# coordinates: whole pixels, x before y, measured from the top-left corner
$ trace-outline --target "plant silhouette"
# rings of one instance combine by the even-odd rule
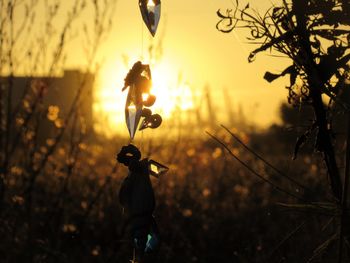
[[[288,94],[288,103],[298,107],[311,107],[314,115],[313,121],[302,135],[298,138],[294,152],[294,158],[296,158],[300,148],[311,138],[311,134],[316,133],[314,149],[318,152],[322,153],[324,162],[327,168],[330,186],[334,200],[334,205],[343,214],[339,218],[341,223],[336,235],[334,235],[315,251],[314,259],[327,249],[335,240],[339,240],[339,262],[342,262],[343,240],[348,242],[349,232],[344,233],[344,229],[349,229],[349,218],[347,205],[349,181],[349,159],[347,159],[345,175],[342,181],[334,144],[334,134],[332,130],[332,124],[338,116],[345,113],[349,114],[350,106],[342,94],[346,93],[349,88],[350,34],[349,28],[350,22],[350,2],[345,0],[322,0],[318,1],[310,0],[284,0],[278,5],[271,6],[266,13],[261,14],[252,9],[249,4],[241,9],[237,0],[235,8],[224,11],[218,10],[217,14],[220,20],[217,24],[217,29],[225,33],[229,33],[238,28],[246,28],[251,31],[248,39],[259,46],[250,53],[248,61],[253,62],[258,54],[265,51],[284,56],[290,59],[291,65],[284,69],[279,73],[266,72],[264,77],[269,83],[283,76],[289,76]]]

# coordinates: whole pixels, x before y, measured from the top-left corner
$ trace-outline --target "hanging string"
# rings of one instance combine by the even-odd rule
[[[144,24],[142,20],[141,21],[141,61],[145,60],[144,59]],[[144,138],[143,133],[143,129],[141,132],[140,149],[142,153],[144,151],[143,146],[144,146],[143,142]]]
[[[144,134],[142,129],[141,134],[140,148],[141,152],[144,152]]]
[[[142,19],[141,22],[141,62],[144,58],[144,25]]]

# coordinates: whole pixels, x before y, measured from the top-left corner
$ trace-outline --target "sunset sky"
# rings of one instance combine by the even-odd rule
[[[162,84],[172,86],[176,86],[178,76],[181,72],[183,81],[195,90],[202,90],[205,85],[209,85],[215,97],[214,103],[217,107],[219,112],[218,122],[227,123],[225,116],[225,110],[222,106],[223,94],[223,89],[229,90],[234,107],[241,103],[248,119],[252,122],[265,126],[277,120],[278,107],[282,100],[286,98],[288,92],[284,88],[286,80],[279,80],[271,85],[262,79],[266,70],[281,71],[289,60],[281,58],[273,58],[263,54],[258,55],[255,62],[249,64],[247,60],[248,52],[255,47],[245,43],[246,32],[239,31],[235,34],[224,34],[216,30],[215,26],[218,20],[216,13],[217,9],[233,8],[231,0],[193,0],[189,1],[181,0],[172,1],[168,0],[162,0],[162,15],[156,36],[152,38],[142,21],[137,2],[128,0],[118,0],[113,29],[102,50],[102,56],[106,57],[100,84],[105,96],[103,100],[110,96],[110,91],[115,92],[116,98],[122,98],[120,90],[126,70],[123,61],[123,57],[129,57],[129,66],[143,55],[147,64],[147,47],[151,41],[157,42],[162,39],[163,56],[160,62],[165,79]],[[251,6],[263,12],[272,3],[268,0],[251,2]],[[118,99],[119,107],[123,108],[123,99]],[[111,104],[116,103],[112,99]]]
[[[118,0],[112,21],[113,25],[112,29],[100,48],[97,60],[102,65],[95,94],[96,100],[94,107],[96,116],[106,118],[114,130],[124,122],[124,108],[126,92],[121,93],[124,78],[130,67],[138,60],[151,64],[154,82],[154,92],[158,97],[155,108],[159,112],[165,117],[169,117],[174,108],[180,104],[181,109],[186,110],[195,106],[192,101],[193,96],[200,101],[205,86],[210,88],[217,113],[217,122],[229,125],[224,105],[223,90],[227,90],[234,109],[242,106],[246,117],[249,122],[265,127],[274,122],[278,121],[278,111],[280,103],[287,97],[286,79],[282,79],[270,84],[263,80],[263,76],[266,70],[274,72],[281,72],[289,62],[287,59],[270,57],[266,54],[259,54],[255,62],[249,64],[247,59],[249,52],[257,46],[246,44],[245,38],[249,32],[238,31],[234,33],[226,34],[217,31],[215,26],[218,21],[216,13],[218,9],[233,8],[234,1],[230,0],[162,0],[162,15],[156,36],[152,38],[142,20],[137,0]],[[80,36],[83,21],[93,23],[92,5],[83,14],[80,21],[74,30],[78,35],[70,45],[66,64],[66,68],[81,68],[85,62]],[[161,41],[162,55],[158,61],[150,61],[148,54],[148,46],[152,43],[157,46]],[[272,4],[271,0],[250,1],[251,7],[263,12]],[[61,16],[56,20],[57,26],[67,18],[66,14],[63,9]],[[68,11],[72,2],[64,2],[64,6]],[[242,6],[246,6],[246,1],[241,1]]]

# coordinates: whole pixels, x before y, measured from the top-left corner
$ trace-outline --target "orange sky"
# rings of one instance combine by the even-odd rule
[[[159,111],[162,106],[162,100],[169,105],[167,96],[179,96],[179,90],[176,90],[177,86],[178,74],[182,75],[181,89],[186,93],[186,86],[194,91],[200,93],[205,85],[209,85],[213,93],[214,103],[218,113],[218,124],[225,124],[229,125],[226,112],[223,106],[223,89],[229,90],[233,106],[236,110],[241,103],[250,123],[255,123],[265,127],[278,119],[277,113],[281,101],[286,99],[287,94],[286,85],[286,80],[279,80],[271,85],[262,79],[266,70],[278,72],[284,69],[289,60],[269,57],[265,54],[259,54],[255,62],[250,64],[247,60],[248,54],[255,46],[245,44],[245,32],[226,34],[217,31],[215,27],[218,20],[216,13],[217,9],[232,8],[233,0],[162,0],[162,15],[157,34],[153,40],[143,24],[138,5],[138,0],[118,0],[113,21],[113,28],[100,50],[97,60],[103,62],[96,95],[99,104],[94,105],[96,110],[109,111],[110,121],[117,123],[124,123],[124,111],[125,95],[120,92],[124,77],[128,70],[125,64],[125,57],[129,58],[129,67],[143,56],[144,63],[150,63],[147,56],[147,48],[151,40],[156,43],[162,38],[163,57],[156,63],[158,68],[153,76],[159,86],[155,89],[159,94],[157,103]],[[81,47],[81,42],[78,37],[71,46],[66,65],[69,68],[82,66],[84,54]],[[262,11],[272,4],[270,0],[250,1],[252,7]],[[91,10],[82,14],[82,18],[91,22]],[[62,15],[62,20],[66,19],[66,15]],[[247,4],[242,0],[242,6]],[[67,7],[71,4],[64,2]]]

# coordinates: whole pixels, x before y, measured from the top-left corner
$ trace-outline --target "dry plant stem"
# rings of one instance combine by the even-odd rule
[[[245,167],[252,173],[262,180],[266,183],[267,183],[275,189],[289,196],[301,201],[306,202],[304,199],[291,193],[276,185],[272,182],[261,175],[254,170],[247,164],[240,159],[229,149],[227,145],[226,145],[220,140],[216,137],[208,132],[206,132],[211,138],[218,142],[221,146],[225,148],[229,154],[241,164]]]
[[[177,146],[178,145],[181,143],[182,137],[182,133],[183,123],[182,119],[183,115],[182,116],[182,111],[178,109],[178,111],[176,115],[177,116],[177,120],[179,124],[177,134],[176,143],[174,143],[173,151],[171,151],[175,154],[172,154],[167,162],[167,163],[172,164],[174,161],[178,153],[179,149]]]
[[[28,187],[26,191],[27,201],[26,203],[27,207],[27,215],[29,224],[28,235],[28,246],[32,246],[32,232],[31,228],[32,214],[32,194],[34,189],[34,185],[37,177],[41,172],[48,160],[49,156],[51,156],[62,138],[67,126],[72,117],[75,113],[79,99],[80,99],[83,88],[85,86],[87,79],[87,73],[84,77],[75,97],[65,121],[65,126],[58,131],[58,135],[56,136],[54,145],[48,150],[37,169],[33,169],[33,165],[32,161],[35,152],[38,147],[38,144],[34,145],[33,149],[29,157],[29,162],[27,167],[27,171],[29,171],[30,176],[29,183]],[[65,43],[65,36],[71,23],[73,22],[75,16],[71,16],[65,25],[58,45],[52,62],[50,67],[49,74],[50,76],[54,71],[55,67],[62,54]],[[25,120],[26,124],[34,115],[32,115],[36,112],[36,108],[41,101],[39,94],[32,105],[32,111],[26,116]],[[89,59],[89,66],[91,66],[93,62],[99,43],[95,43],[93,50]],[[99,37],[96,38],[97,41],[100,41],[103,31],[99,31]],[[18,145],[16,142],[13,146],[12,152],[14,151]],[[71,166],[68,170],[72,171],[73,167]],[[16,138],[19,138],[20,134],[17,134]],[[37,127],[39,126],[39,122],[37,120]],[[39,93],[40,94],[44,90],[40,90]],[[76,5],[77,3],[80,1],[76,1]]]
[[[30,107],[30,111],[23,116],[24,122],[23,126],[32,125],[34,136],[31,140],[26,154],[23,179],[27,175],[24,194],[27,227],[25,227],[26,233],[23,239],[27,241],[27,253],[23,249],[23,254],[28,262],[34,261],[32,249],[35,241],[35,205],[34,201],[35,195],[35,184],[37,176],[43,174],[45,166],[50,160],[49,158],[54,152],[58,144],[62,142],[63,135],[68,129],[68,124],[73,121],[73,127],[75,123],[73,119],[77,117],[77,110],[87,79],[88,74],[86,74],[83,79],[67,115],[65,119],[65,128],[59,129],[56,137],[55,144],[48,148],[48,152],[43,155],[42,161],[36,169],[33,156],[40,151],[38,132],[41,122],[46,116],[43,101],[43,87],[39,89],[38,93],[30,94],[31,90],[29,84],[25,90],[23,98],[27,95],[31,95]],[[13,30],[13,11],[16,3],[19,4],[19,1],[8,1],[11,5],[11,19],[3,22],[3,16],[0,17],[0,30],[2,38],[3,26],[5,23],[11,29],[7,31],[11,31],[9,45],[4,48],[3,43],[0,44],[0,76],[4,72],[3,63],[10,63],[10,66],[7,65],[6,72],[10,72],[9,78],[8,92],[3,92],[3,87],[1,87],[0,94],[1,103],[7,103],[7,111],[1,106],[0,113],[0,122],[5,121],[6,130],[1,127],[0,136],[0,146],[6,143],[6,147],[1,147],[1,152],[4,152],[0,160],[1,168],[5,167],[7,174],[9,165],[16,165],[20,162],[15,158],[15,152],[21,153],[19,150],[24,143],[20,140],[23,134],[22,130],[15,134],[8,133],[14,125],[13,121],[20,113],[22,104],[12,105],[13,78],[15,71],[14,64],[18,61],[17,53],[13,52],[16,41],[23,31],[24,25],[29,22],[26,18],[16,34]],[[82,1],[76,0],[74,9],[63,28],[48,71],[48,76],[53,76],[61,65],[62,58],[64,57],[64,49],[67,42],[69,29],[81,11],[78,7],[78,3],[82,3]],[[96,36],[94,44],[88,58],[88,68],[85,72],[90,72],[99,46],[103,35],[105,34],[103,23],[99,23],[100,19],[106,19],[106,11],[110,6],[105,3],[105,9],[100,9],[103,15],[96,19],[99,30],[96,30]],[[81,135],[78,141],[72,141],[76,131],[76,127],[72,128],[70,155],[75,161],[80,151],[78,145],[83,139]],[[68,192],[68,184],[76,163],[68,163],[66,168],[67,172],[67,178],[62,187],[62,192]],[[32,56],[36,62],[41,61],[40,57],[41,51],[38,47],[37,56]],[[13,230],[13,236],[17,236],[17,229],[21,228],[15,223]],[[0,0],[0,9],[7,7],[3,0]],[[94,200],[94,202],[102,195],[103,191],[99,191],[98,195]],[[33,63],[44,65],[43,72],[46,72],[46,63]],[[1,180],[0,183],[0,199],[3,192],[1,188]],[[64,213],[64,202],[62,202],[62,216]],[[94,203],[88,205],[90,210],[93,208]],[[2,59],[5,55],[9,56],[6,61]],[[7,118],[2,119],[3,113],[7,114]],[[36,73],[36,64],[33,68],[33,73]],[[47,252],[53,254],[57,251]],[[50,37],[48,33],[46,39]]]
[[[101,29],[96,32],[95,42],[94,42],[92,51],[88,59],[87,66],[88,64],[88,69],[86,70],[86,74],[85,74],[77,91],[77,93],[73,100],[72,104],[66,118],[64,122],[65,124],[59,131],[57,136],[56,136],[54,145],[52,146],[43,160],[40,165],[39,171],[44,168],[45,165],[49,156],[56,148],[64,133],[66,129],[68,124],[77,108],[77,106],[81,98],[82,93],[88,79],[87,78],[89,73],[91,69],[97,53],[99,45],[101,44],[102,38],[105,32],[103,31],[103,27],[98,21],[99,14],[100,13],[96,12],[96,16],[95,23],[100,26],[98,27]],[[105,7],[104,5],[105,10],[109,8],[110,7],[106,5]],[[101,12],[105,14],[106,11]]]
[[[107,177],[104,184],[101,186],[96,195],[94,199],[89,203],[82,219],[80,222],[78,227],[79,227],[81,233],[85,230],[85,226],[88,218],[93,209],[93,208],[97,202],[101,197],[103,193],[104,193],[106,188],[109,184],[111,180],[111,178],[109,177]],[[112,172],[115,172],[117,168],[114,166],[112,170]]]
[[[58,135],[55,138],[55,143],[48,150],[41,162],[38,168],[34,170],[32,167],[33,167],[33,162],[29,168],[31,170],[32,170],[30,174],[31,174],[28,187],[26,192],[27,192],[26,196],[27,196],[28,215],[29,225],[30,227],[31,226],[32,212],[32,196],[35,184],[37,178],[44,168],[48,161],[50,156],[53,154],[56,148],[61,141],[67,126],[68,126],[69,122],[74,115],[74,111],[77,101],[79,98],[82,91],[82,89],[85,85],[85,80],[84,82],[80,87],[76,96],[74,102],[68,115],[66,119],[65,126],[58,131]],[[32,246],[32,240],[31,229],[29,226],[28,240],[28,247]],[[31,160],[33,160],[34,153],[35,151],[34,150]],[[33,148],[37,148],[37,146]]]
[[[32,104],[30,108],[30,112],[25,116],[24,121],[24,126],[27,126],[28,124],[37,113],[37,109],[40,104],[42,104],[42,102],[39,94],[38,94]],[[19,146],[21,141],[20,138],[22,134],[22,129],[15,134],[13,141],[12,146],[9,153],[10,156],[13,156],[14,152],[18,149]],[[39,93],[40,93],[43,91],[41,90]]]
[[[34,145],[30,160],[30,168],[28,167],[32,172],[29,180],[29,184],[27,190],[28,202],[28,209],[31,209],[31,203],[32,199],[31,197],[36,178],[44,167],[49,157],[54,151],[55,147],[60,143],[62,137],[65,130],[65,127],[59,131],[59,135],[56,139],[54,145],[48,150],[43,159],[38,169],[34,169],[32,168],[34,164],[32,162],[35,152],[38,147],[38,142]],[[62,51],[65,44],[65,37],[68,29],[74,21],[74,17],[70,16],[65,25],[63,30],[61,34],[60,41],[54,54],[55,54],[52,61],[49,72],[49,76],[52,74],[55,67],[62,54]],[[39,91],[33,104],[31,112],[27,115],[26,122],[29,122],[31,118],[35,115],[35,111],[39,105],[42,101],[44,87],[42,86]],[[73,9],[73,15],[78,15],[77,6],[80,0],[76,0],[75,5]],[[75,108],[73,104],[67,118],[69,121],[72,116]],[[85,80],[78,90],[78,94],[75,96],[80,96],[80,92],[84,84],[85,86]],[[19,140],[14,142],[14,146],[12,151],[14,151],[18,145]],[[37,134],[39,121],[37,121],[37,128],[35,133],[35,137]],[[18,140],[21,133],[20,131],[19,131],[17,136]],[[68,124],[68,121],[65,122]]]
[[[28,225],[27,244],[28,249],[29,247],[29,257],[28,255],[29,262],[32,262],[33,256],[33,252],[31,248],[32,248],[34,244],[33,236],[34,228],[33,230],[33,225],[34,219],[32,215],[33,213],[33,201],[32,203],[33,198],[34,182],[35,178],[30,176],[29,181],[29,185],[26,191],[23,195],[25,196],[27,200],[26,205],[26,213]],[[28,164],[27,169],[30,173],[29,174],[33,173],[34,171],[33,169],[34,163],[33,163],[35,151],[36,148],[39,143],[38,133],[40,125],[40,121],[41,117],[38,113],[35,117],[36,117],[35,134],[33,139],[34,143],[32,150],[30,154],[31,158],[28,160]]]
[[[310,37],[312,33],[308,32],[307,15],[304,11],[308,8],[307,1],[301,0],[292,0],[291,3],[293,10],[289,10],[286,1],[284,1],[284,7],[289,17],[288,20],[289,28],[282,31],[279,24],[274,20],[273,15],[269,15],[268,11],[263,18],[258,14],[251,14],[246,11],[249,7],[242,10],[235,9],[234,16],[228,12],[227,16],[223,15],[219,12],[218,14],[222,19],[217,26],[220,31],[219,24],[228,19],[230,21],[229,30],[220,30],[223,32],[231,32],[238,21],[245,24],[251,31],[253,42],[260,39],[263,40],[263,44],[251,53],[249,59],[251,62],[257,53],[273,48],[278,52],[285,54],[293,60],[294,66],[299,76],[303,77],[304,85],[309,92],[309,97],[314,111],[318,132],[318,145],[317,149],[322,153],[327,170],[333,196],[337,203],[341,203],[342,191],[342,186],[339,169],[337,163],[330,133],[327,126],[327,120],[326,111],[324,108],[321,95],[326,94],[342,106],[346,108],[332,92],[331,84],[322,82],[322,77],[319,73],[311,47]],[[337,67],[342,63],[347,63],[348,55],[338,61]],[[296,22],[294,22],[290,13],[296,17]],[[236,15],[238,10],[241,16]],[[287,34],[293,34],[286,38]],[[271,26],[275,29],[271,31]],[[271,19],[272,23],[268,23]]]
[[[98,31],[98,35],[95,40],[100,42],[94,44],[93,51],[88,59],[88,63],[89,67],[86,74],[85,74],[77,91],[77,93],[74,98],[71,106],[69,110],[66,118],[64,122],[65,125],[59,130],[55,138],[54,143],[48,150],[44,157],[40,163],[39,167],[35,170],[32,176],[31,184],[34,184],[37,177],[44,168],[47,162],[50,155],[52,155],[62,138],[76,110],[84,88],[86,85],[89,70],[92,66],[102,37],[104,32],[100,30]],[[68,25],[73,22],[73,19],[66,24],[64,31],[65,33],[61,35],[61,42],[58,46],[57,51],[56,49],[56,54],[62,54],[62,49],[64,44],[63,40],[65,39],[65,35],[69,27]],[[54,67],[54,62],[50,69],[51,73]],[[58,57],[54,57],[56,58],[53,62],[57,61]],[[106,5],[105,8],[109,8]],[[76,3],[80,1],[77,0]]]
[[[305,190],[307,190],[311,191],[311,189],[308,189],[308,188],[289,176],[285,174],[280,170],[271,164],[260,155],[254,151],[254,150],[249,147],[241,140],[231,131],[226,127],[224,125],[220,125],[237,141],[246,149],[257,158],[262,161],[276,172],[283,177],[287,178],[287,179],[295,184],[301,188]]]
[[[306,222],[307,221],[303,221],[301,224],[296,227],[296,228],[286,235],[286,237],[278,243],[272,251],[267,258],[266,262],[270,262],[271,258],[283,245],[284,244],[289,240],[301,229],[305,226]]]
[[[349,213],[347,208],[348,204],[347,203],[349,187],[350,179],[349,181],[350,175],[350,112],[348,112],[348,132],[347,136],[346,157],[346,162],[345,173],[344,184],[342,200],[341,205],[341,213],[339,241],[339,252],[338,263],[341,263],[343,259],[343,249],[344,239],[348,239],[349,237],[349,233],[344,233],[348,231],[349,231]],[[348,250],[350,253],[350,250],[348,246]]]
[[[5,119],[3,118],[4,112],[4,107],[5,107],[4,103],[4,99],[5,95],[3,86],[4,85],[0,84],[0,163],[4,162],[3,161],[4,151],[4,137],[3,135],[5,127],[4,128]],[[0,60],[1,58],[1,53],[0,55]],[[1,70],[0,73],[1,75]],[[1,31],[0,33],[1,35]],[[1,68],[1,64],[0,66]]]
[[[29,24],[29,18],[33,13],[38,1],[31,1],[31,5],[24,4],[24,1],[9,1],[6,3],[3,1],[0,2],[1,17],[0,24],[0,32],[1,38],[0,45],[0,76],[3,76],[5,73],[8,74],[7,89],[7,110],[5,111],[3,107],[0,111],[0,115],[2,119],[4,113],[6,113],[7,117],[1,120],[1,129],[4,128],[2,123],[5,123],[5,135],[3,138],[3,130],[1,132],[0,140],[5,144],[0,146],[4,151],[4,155],[1,161],[2,168],[6,177],[11,155],[10,145],[13,140],[10,130],[11,131],[13,127],[12,123],[14,118],[12,107],[15,105],[12,105],[13,86],[14,74],[17,67],[18,69],[17,61],[19,61],[18,56],[15,55],[15,49],[25,29]],[[15,29],[15,23],[18,16],[16,12],[22,4],[24,8],[24,15],[21,17],[22,21],[17,29]],[[2,90],[1,93],[1,104],[5,103],[5,96]],[[6,50],[6,42],[10,43],[9,44]],[[8,65],[5,65],[6,61],[8,61]]]
[[[0,173],[4,175],[4,168],[3,166],[5,162],[6,148],[5,144],[6,122],[6,116],[5,118],[6,111],[5,107],[6,97],[5,91],[3,86],[1,83],[0,90],[0,149],[1,153],[0,158]],[[4,47],[4,36],[5,28],[7,21],[7,14],[5,10],[6,10],[6,4],[4,0],[0,0],[0,40],[1,38],[0,45],[0,76],[2,76],[4,72],[4,61],[6,61],[4,57],[6,53],[6,51]],[[3,186],[3,178],[0,178],[1,183]],[[0,191],[2,191],[1,188]],[[1,195],[3,195],[2,192]]]
[[[53,64],[52,62],[51,64],[48,75],[51,76],[54,72],[55,68],[61,57],[65,46],[67,34],[72,24],[81,14],[84,8],[80,6],[81,4],[79,0],[75,0],[74,5],[72,9],[72,13],[69,14],[66,22],[60,35],[60,40],[54,52]]]
[[[230,32],[234,29],[238,22],[242,22],[251,32],[253,42],[261,41],[260,46],[250,54],[249,61],[253,61],[256,54],[263,51],[272,50],[285,54],[294,62],[288,69],[290,73],[289,102],[294,102],[293,99],[298,99],[298,95],[313,107],[315,123],[317,130],[317,139],[315,149],[322,153],[327,170],[329,182],[336,209],[333,213],[337,218],[341,214],[338,263],[343,261],[343,242],[348,243],[346,238],[349,234],[349,217],[346,203],[347,199],[350,159],[350,129],[347,148],[345,180],[343,186],[341,179],[329,126],[330,109],[325,108],[322,99],[323,94],[329,96],[333,102],[348,111],[349,105],[340,101],[335,87],[339,88],[343,80],[341,74],[337,70],[349,71],[347,64],[350,58],[348,52],[349,32],[336,29],[337,25],[349,25],[347,14],[346,1],[318,1],[290,0],[288,6],[287,1],[283,0],[284,7],[273,7],[262,17],[256,12],[247,12],[249,5],[241,11],[236,7],[234,15],[231,15],[229,10],[225,16],[218,10],[218,15],[221,19],[217,26],[222,32]],[[315,250],[311,260],[318,256],[323,246],[329,246],[338,239],[338,232]],[[320,43],[320,39],[325,38],[333,41],[333,45],[325,51]],[[295,84],[298,77],[302,80],[300,95],[293,90]],[[225,19],[231,21],[225,29],[221,30],[220,25]],[[333,27],[326,32],[316,31],[324,25]],[[274,74],[267,72],[265,77],[270,83],[274,78]],[[336,84],[331,83],[331,79],[334,74],[339,78]],[[339,38],[340,34],[347,34],[347,42]],[[328,63],[327,59],[334,55],[334,61]],[[311,12],[305,12],[309,7]],[[331,21],[326,21],[329,15]],[[328,7],[335,5],[332,10]],[[236,15],[239,10],[240,16]],[[280,76],[285,76],[284,72]],[[325,36],[324,33],[330,34]],[[272,11],[270,16],[269,11]]]
[[[79,144],[81,143],[82,139],[82,133],[79,134],[79,138],[77,142],[74,141],[75,135],[77,131],[77,112],[73,119],[73,126],[71,129],[71,135],[70,150],[67,158],[66,165],[66,176],[64,179],[61,191],[54,207],[58,208],[56,212],[54,213],[56,222],[56,236],[58,237],[61,229],[62,220],[63,216],[64,218],[66,197],[68,192],[68,185],[73,173],[73,169],[74,169],[76,165],[76,161],[80,152]],[[55,248],[55,251],[59,251],[61,245],[60,238],[55,238],[53,247]]]
[[[5,99],[5,96],[0,96],[1,98],[7,101],[7,107],[6,112],[4,141],[3,152],[3,158],[0,159],[0,173],[2,174],[0,180],[0,203],[2,203],[6,190],[4,180],[8,172],[9,154],[9,145],[11,134],[12,121],[11,114],[12,107],[13,77],[14,72],[13,61],[13,51],[15,42],[14,39],[14,10],[16,1],[7,3],[6,9],[6,14],[4,18],[0,21],[1,25],[1,35],[6,25],[6,20],[9,20],[8,25],[10,34],[9,39],[9,48],[7,58],[9,62],[9,68],[10,74],[8,79],[7,98]],[[1,45],[0,47],[2,56],[3,42],[4,42],[1,36]],[[5,3],[1,1],[2,8],[5,8]],[[1,127],[0,133],[3,134],[2,127],[2,123],[0,123]],[[4,59],[0,55],[0,60]],[[2,209],[1,204],[0,206],[0,212]],[[2,74],[2,69],[1,67],[0,72]]]
[[[12,101],[13,83],[14,73],[13,56],[14,42],[15,44],[14,37],[14,8],[15,10],[16,1],[13,1],[8,3],[9,20],[10,34],[10,45],[8,53],[10,75],[8,79],[8,83],[7,106],[7,114],[6,123],[5,146],[5,153],[3,167],[4,173],[6,177],[8,170],[8,165],[10,156],[9,155],[9,150],[11,134],[12,122],[11,114],[12,110]]]
[[[77,8],[79,1],[80,0],[76,0],[73,9],[72,13],[69,18],[66,22],[60,35],[60,41],[55,50],[53,59],[49,68],[48,76],[51,76],[53,74],[55,67],[61,58],[64,46],[65,46],[66,34],[68,33],[68,29],[72,26],[72,24],[82,11],[83,10]],[[39,104],[42,102],[44,90],[45,87],[42,86],[36,95],[34,102],[32,103],[30,112],[25,116],[23,126],[26,127],[31,119],[34,115]],[[18,146],[20,141],[20,137],[23,131],[18,131],[16,135],[9,153],[9,157],[11,157]],[[52,16],[46,21],[46,25],[52,23]],[[29,90],[29,87],[23,95],[24,98],[28,94]],[[11,113],[11,117],[13,118],[15,117]],[[49,41],[49,39],[46,40]],[[16,111],[13,112],[16,113]]]
[[[30,58],[26,58],[24,54],[23,57],[20,61],[27,59],[31,62],[33,57],[34,57],[32,65],[28,65],[30,72],[28,74],[29,78],[26,82],[25,88],[20,100],[19,100],[12,113],[12,119],[15,119],[18,114],[23,106],[23,101],[25,97],[29,95],[29,93],[31,86],[31,77],[37,74],[36,69],[37,65],[43,64],[44,68],[43,67],[43,72],[47,71],[45,67],[45,62],[40,61],[40,56],[46,56],[46,45],[49,45],[53,38],[53,34],[50,33],[49,25],[53,24],[53,20],[57,14],[58,8],[57,8],[56,12],[52,13],[52,11],[48,17],[46,15],[45,26],[45,31],[44,35],[45,41],[45,47],[42,47],[42,44],[38,43],[38,49],[35,56],[32,54],[35,54],[34,47],[28,46],[30,47],[24,46],[23,48],[25,54],[31,53]],[[23,21],[22,27],[23,29],[27,26],[31,27],[29,17],[35,14],[35,9],[39,1],[39,0],[32,1],[30,6]],[[23,35],[23,30],[17,33],[17,40],[22,33]],[[47,6],[46,7],[47,11],[45,12],[50,12]],[[17,142],[17,139],[15,139],[14,142]],[[30,35],[30,32],[26,33]],[[44,3],[47,4],[47,1]]]
[[[304,0],[293,0],[293,7],[297,22],[297,30],[300,37],[299,44],[303,51],[305,56],[306,62],[304,66],[304,69],[307,75],[310,91],[310,95],[312,99],[312,104],[314,111],[319,133],[318,135],[319,149],[323,153],[329,176],[333,195],[337,202],[340,202],[342,197],[342,185],[339,171],[335,157],[333,145],[332,145],[330,133],[327,126],[327,119],[325,110],[323,104],[321,94],[322,94],[321,89],[323,86],[316,70],[316,66],[313,60],[313,55],[311,49],[310,36],[307,30],[306,19],[304,11],[306,7]]]

